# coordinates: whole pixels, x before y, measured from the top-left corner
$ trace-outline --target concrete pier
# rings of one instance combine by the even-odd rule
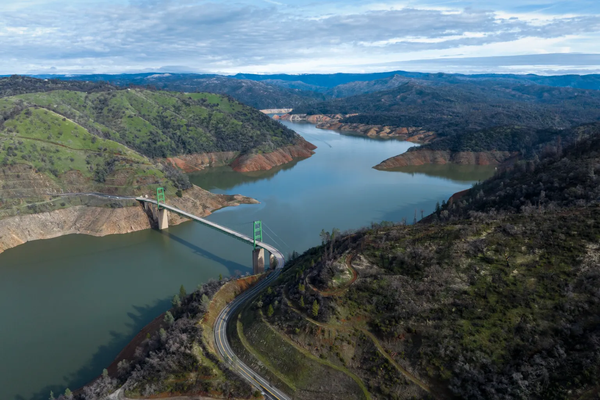
[[[273,270],[277,267],[277,260],[276,258],[272,253],[269,258],[270,262],[270,269],[274,269]]]
[[[159,230],[169,229],[167,228],[169,227],[168,220],[168,210],[161,208],[158,212],[158,226]]]
[[[265,269],[265,253],[263,248],[257,248],[252,251],[253,260],[253,274],[256,274],[263,273]]]

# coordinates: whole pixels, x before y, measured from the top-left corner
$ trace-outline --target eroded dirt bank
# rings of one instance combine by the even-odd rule
[[[246,155],[236,158],[231,165],[234,170],[238,172],[248,172],[265,170],[269,170],[277,166],[283,165],[292,161],[295,159],[311,157],[314,153],[316,146],[302,139],[294,145],[281,148],[269,153]]]
[[[499,165],[516,155],[516,153],[504,151],[468,152],[437,151],[425,149],[416,149],[388,159],[375,166],[375,169],[384,170],[408,166],[415,166],[429,164],[450,164],[473,165]]]
[[[127,202],[129,206],[118,208],[77,206],[48,212],[16,216],[0,220],[0,253],[6,250],[33,240],[48,239],[71,234],[83,234],[97,236],[128,233],[151,228],[152,224],[147,214],[137,202]],[[185,191],[182,198],[175,197],[168,199],[168,203],[172,205],[199,216],[206,216],[215,210],[229,206],[236,206],[240,204],[257,204],[256,200],[240,195],[220,195],[211,193],[194,185],[191,189]],[[169,225],[177,225],[187,220],[170,212],[169,217]]]
[[[209,167],[215,167],[231,165],[234,170],[238,172],[265,171],[290,162],[295,159],[311,157],[314,153],[315,146],[305,140],[301,139],[294,145],[283,147],[269,153],[259,153],[240,155],[240,152],[225,152],[196,154],[167,158],[168,162],[187,173],[199,171]]]

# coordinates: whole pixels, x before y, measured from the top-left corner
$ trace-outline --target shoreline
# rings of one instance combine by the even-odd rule
[[[169,157],[164,160],[186,173],[198,172],[213,167],[231,166],[235,172],[245,172],[266,171],[293,161],[309,158],[314,154],[314,150],[318,147],[300,137],[295,144],[278,148],[271,152],[265,153],[260,152],[258,153],[242,154],[239,152],[222,152],[182,155],[175,157]]]
[[[315,125],[320,129],[352,132],[361,136],[365,136],[374,138],[393,139],[421,144],[429,143],[438,137],[435,134],[418,127],[400,127],[380,125],[375,125],[352,123],[343,123],[341,120],[358,114],[317,114],[313,115],[301,114],[292,114],[288,113],[280,116],[277,115],[273,117],[275,120],[295,122],[307,122]]]
[[[36,240],[52,239],[73,234],[80,234],[99,237],[117,234],[126,234],[154,228],[154,223],[141,205],[127,206],[119,208],[102,207],[81,205],[40,213],[14,216],[0,220],[0,256],[5,251]],[[195,185],[185,191],[183,198],[171,197],[168,202],[179,208],[205,217],[222,208],[237,206],[241,204],[260,204],[257,200],[241,195],[226,195],[214,194]],[[174,226],[190,220],[170,212],[169,217],[169,225]]]

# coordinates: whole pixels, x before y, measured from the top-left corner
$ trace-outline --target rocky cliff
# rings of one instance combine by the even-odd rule
[[[128,200],[127,206],[119,208],[78,206],[46,212],[33,214],[16,216],[0,220],[0,253],[6,250],[33,240],[48,239],[71,234],[83,234],[95,236],[103,236],[111,234],[122,234],[152,228],[152,223],[142,206]],[[257,204],[256,200],[239,195],[217,195],[195,186],[185,191],[182,198],[175,197],[167,200],[170,204],[199,216],[206,216],[215,210],[229,206],[236,206],[240,204]],[[169,219],[169,225],[177,225],[187,220],[170,212]]]
[[[479,165],[499,165],[517,154],[516,152],[500,151],[472,152],[454,152],[446,150],[439,151],[424,149],[417,149],[397,156],[392,157],[375,166],[376,169],[383,170],[407,166],[414,166],[428,164],[448,164]]]
[[[435,134],[418,127],[401,127],[352,123],[343,123],[342,120],[355,114],[335,114],[325,115],[321,114],[317,115],[297,114],[286,114],[281,116],[275,116],[274,119],[298,122],[302,121],[316,124],[317,128],[350,132],[371,137],[392,138],[409,141],[417,143],[426,143],[430,142],[436,138]]]

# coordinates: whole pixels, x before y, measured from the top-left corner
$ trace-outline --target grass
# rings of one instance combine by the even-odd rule
[[[146,157],[112,140],[99,138],[77,123],[50,110],[37,107],[24,107],[12,118],[5,121],[0,131],[0,195],[0,218],[17,214],[47,211],[88,203],[72,199],[53,199],[50,194],[58,192],[101,192],[126,195],[152,193],[158,185],[165,187],[167,192],[174,195],[176,190],[158,166]],[[0,99],[0,110],[14,110],[17,99]],[[35,94],[42,104],[54,98],[44,94]],[[61,93],[59,97],[69,98],[74,102],[79,98],[77,94]]]
[[[276,381],[281,385],[295,391],[294,398],[313,398],[318,397],[318,392],[325,386],[333,393],[346,398],[370,398],[365,386],[359,378],[344,368],[314,356],[294,343],[271,326],[262,317],[260,311],[246,308],[240,313],[238,325],[235,331],[229,330],[232,345],[237,353],[254,369]]]

